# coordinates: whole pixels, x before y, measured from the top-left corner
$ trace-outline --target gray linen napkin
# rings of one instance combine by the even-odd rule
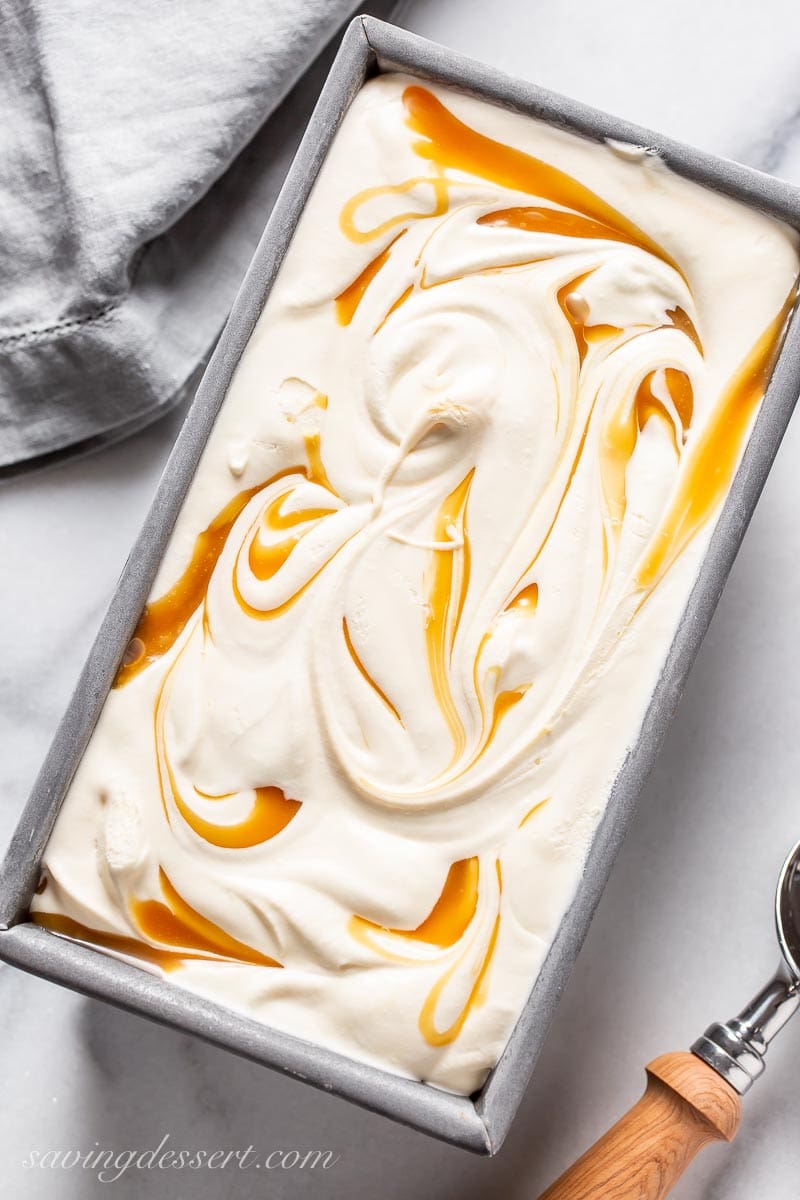
[[[0,475],[125,436],[170,408],[215,340],[266,218],[276,170],[267,126],[251,145],[251,140],[354,5],[352,0],[34,0],[0,1]]]

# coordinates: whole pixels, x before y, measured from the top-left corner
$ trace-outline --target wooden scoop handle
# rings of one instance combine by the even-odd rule
[[[667,1195],[701,1148],[715,1140],[733,1141],[741,1120],[741,1099],[734,1089],[701,1059],[686,1051],[661,1056],[647,1066],[647,1086],[644,1095],[618,1122],[541,1196],[540,1200],[660,1200]]]

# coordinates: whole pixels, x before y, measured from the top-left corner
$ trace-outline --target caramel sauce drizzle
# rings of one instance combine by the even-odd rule
[[[729,383],[711,419],[701,431],[668,509],[638,568],[635,583],[640,590],[651,590],[663,576],[668,568],[722,502],[730,487],[750,431],[751,424],[766,388],[779,352],[785,327],[797,295],[794,287],[777,316],[763,332]]]
[[[357,915],[350,918],[348,929],[354,939],[387,960],[404,963],[417,963],[418,959],[394,952],[373,940],[375,934],[386,935],[393,939],[426,944],[447,952],[463,940],[474,920],[478,904],[480,870],[478,857],[453,862],[439,898],[429,914],[420,925],[411,930],[388,928]],[[446,1030],[440,1031],[436,1024],[436,1013],[443,990],[469,954],[475,939],[471,940],[439,978],[426,998],[419,1017],[419,1030],[431,1046],[442,1046],[455,1040],[472,1010],[483,1002],[485,983],[491,963],[500,929],[499,901],[502,890],[500,863],[495,864],[498,886],[498,909],[486,947],[465,1003],[456,1018]]]
[[[305,594],[324,569],[327,564],[323,563],[315,573],[290,596],[284,601],[276,606],[264,609],[256,608],[246,600],[235,578],[233,580],[233,589],[235,598],[241,610],[248,616],[254,619],[263,621],[275,619],[283,615],[297,603]],[[237,554],[237,566],[240,558]]]
[[[395,961],[412,961],[390,953],[374,943],[368,935],[377,933],[428,944],[443,949],[450,949],[462,938],[472,921],[477,908],[479,883],[479,861],[477,856],[452,863],[439,897],[427,917],[415,929],[407,930],[386,927],[358,915],[351,917],[349,927],[351,934],[362,944]]]
[[[309,468],[304,471],[309,481],[316,483],[325,489],[336,498],[341,498],[338,492],[330,481],[322,458],[321,443],[321,433],[319,429],[304,432],[304,445]],[[272,481],[279,476],[275,476]]]
[[[679,306],[675,308],[667,311],[667,315],[674,326],[676,328],[690,339],[702,357],[704,354],[703,346],[694,324],[688,315],[682,307]]]
[[[685,437],[691,426],[694,413],[694,394],[692,385],[689,375],[682,370],[672,367],[666,367],[664,371],[665,380],[668,392],[675,407]]]
[[[316,408],[322,411],[327,411],[329,403],[329,397],[324,393],[311,389],[313,393],[306,403],[295,412],[285,416],[288,423],[293,424],[305,413],[310,411]],[[310,388],[311,386],[297,376],[288,378],[285,382],[295,382]]]
[[[509,612],[520,612],[526,615],[535,615],[538,606],[539,598],[539,587],[537,583],[533,582],[520,590],[506,606],[504,611]]]
[[[440,898],[428,916],[410,935],[416,940],[444,948],[452,947],[465,933],[473,918],[477,907],[479,878],[479,861],[477,857],[454,862],[448,873]]]
[[[414,290],[414,284],[412,283],[393,301],[386,313],[373,332],[373,335],[377,334],[384,326],[393,314],[398,311],[411,295]]]
[[[556,300],[573,333],[581,366],[589,350],[589,344],[586,333],[585,317],[576,303],[574,298],[579,287],[593,272],[588,271],[569,281],[559,288],[556,294]]]
[[[676,430],[675,423],[671,414],[663,402],[653,391],[653,382],[657,373],[655,371],[647,374],[638,386],[632,411],[635,422],[635,439],[643,431],[651,418],[655,418],[661,422],[669,432],[676,454],[680,454],[680,449],[683,442],[684,431],[682,425],[680,430]]]
[[[491,723],[483,739],[478,753],[470,763],[470,767],[484,753],[493,740],[503,719],[511,709],[515,707],[528,691],[531,685],[527,685],[501,691],[496,695],[493,706]]]
[[[208,843],[222,849],[246,849],[263,843],[280,833],[296,815],[302,802],[287,797],[281,788],[273,785],[260,786],[253,789],[254,800],[249,813],[243,820],[235,823],[219,824],[199,816],[184,800],[177,782],[167,751],[165,729],[167,703],[172,687],[172,674],[180,659],[180,654],[162,682],[157,697],[154,716],[154,735],[162,806],[167,820],[171,820],[167,798],[168,794],[183,820],[196,835]],[[231,793],[213,797],[194,788],[195,793],[200,797],[221,802],[237,794]]]
[[[437,702],[451,733],[454,745],[453,758],[454,762],[462,753],[466,743],[466,733],[453,696],[450,680],[450,663],[469,584],[470,572],[470,549],[466,518],[466,509],[474,472],[473,468],[448,496],[440,508],[435,521],[433,538],[434,542],[457,542],[453,550],[433,549],[431,565],[426,577],[427,611],[425,634],[429,670]]]
[[[431,175],[426,175],[413,178],[398,184],[381,185],[364,189],[355,195],[343,206],[340,216],[340,228],[345,237],[352,242],[362,244],[376,239],[399,225],[407,226],[412,221],[443,215],[447,211],[449,204],[448,183],[442,171]],[[381,197],[407,193],[421,187],[431,187],[433,196],[432,209],[425,211],[411,210],[394,215],[366,230],[359,229],[355,219],[357,212],[365,203]]]
[[[515,228],[527,232],[547,234],[572,238],[600,240],[610,240],[622,243],[636,245],[640,244],[632,235],[622,229],[579,213],[544,207],[533,206],[529,207],[513,207],[488,213],[478,218],[476,223],[480,226],[495,226]]]
[[[571,464],[566,484],[560,496],[552,519],[543,538],[526,568],[523,577],[529,573],[539,558],[555,528],[561,511],[565,502],[582,457],[585,447],[591,421],[598,396],[595,393],[587,420],[584,426],[580,441]]]
[[[439,979],[430,992],[421,1010],[418,1025],[423,1036],[430,1045],[438,1047],[452,1043],[458,1037],[472,1010],[483,1002],[485,994],[485,986],[499,934],[501,918],[498,904],[498,911],[493,923],[492,929],[485,952],[466,1001],[461,1010],[449,1027],[442,1031],[438,1029],[436,1022],[436,1011],[444,989],[464,959],[458,959]],[[496,867],[499,892],[502,895],[502,881],[500,864],[497,860]]]
[[[465,770],[473,766],[480,758],[491,743],[504,717],[526,694],[531,685],[529,684],[512,689],[502,690],[496,695],[493,703],[491,719],[487,728],[487,714],[482,691],[479,680],[479,670],[481,655],[491,636],[491,630],[484,633],[475,656],[472,673],[473,687],[479,706],[481,717],[481,736],[476,750],[466,765]],[[539,599],[539,583],[533,582],[520,589],[504,608],[504,612],[522,615],[527,619],[536,615]],[[486,677],[499,678],[500,672],[499,668],[491,668]]]
[[[461,1011],[449,1027],[442,1031],[437,1028],[435,1018],[436,1012],[443,990],[461,963],[455,963],[439,979],[429,994],[422,1008],[418,1023],[420,1031],[430,1045],[439,1047],[452,1043],[459,1035],[471,1012],[482,1001],[482,991],[490,967],[499,933],[501,920],[499,912],[495,919],[486,952],[466,1002]]]
[[[540,812],[545,808],[552,798],[549,796],[537,803],[523,816],[518,825],[518,829],[522,829]]]
[[[491,744],[504,718],[525,696],[532,685],[527,683],[511,689],[500,690],[496,694],[492,704],[491,717],[487,722],[487,713],[479,678],[479,668],[481,655],[491,636],[491,629],[482,638],[473,662],[473,687],[479,706],[481,718],[481,732],[475,748],[460,768],[459,775],[463,775],[477,763]],[[500,667],[492,667],[486,674],[487,679],[496,682],[500,679],[501,671]],[[531,612],[524,601],[521,606],[522,611]],[[509,605],[506,611],[511,609],[513,605]]]
[[[30,920],[53,933],[75,940],[91,944],[105,950],[150,962],[167,972],[177,969],[188,960],[209,957],[187,951],[182,953],[149,945],[137,938],[96,929],[62,914],[34,910],[30,915]]]
[[[402,229],[378,255],[373,258],[354,280],[336,297],[334,302],[336,317],[339,324],[345,327],[351,323],[369,285],[388,261],[392,247],[406,231]]]
[[[428,90],[418,86],[410,86],[402,93],[409,128],[422,138],[412,146],[418,155],[432,162],[442,172],[448,168],[459,170],[509,189],[535,195],[567,209],[575,210],[587,220],[618,234],[618,240],[624,240],[649,252],[683,275],[675,261],[653,240],[626,217],[573,177],[553,166],[524,152],[483,135],[459,120]]]
[[[260,484],[240,492],[232,498],[196,538],[190,562],[176,583],[160,598],[147,604],[135,631],[133,640],[142,644],[139,656],[122,664],[113,683],[115,687],[124,686],[144,668],[168,651],[173,645],[204,599],[211,576],[235,521],[252,498],[268,484]]]
[[[273,499],[264,511],[262,522],[265,528],[273,532],[293,530],[289,537],[279,542],[265,544],[255,537],[251,540],[248,552],[248,564],[255,578],[262,581],[272,578],[286,562],[294,548],[318,521],[337,510],[329,507],[318,507],[283,512],[284,503],[293,492],[290,488]],[[298,525],[303,525],[303,529],[296,529]]]
[[[354,665],[370,688],[379,698],[399,723],[403,727],[403,723],[400,713],[384,691],[367,670],[356,650],[351,637],[346,617],[342,617],[342,631],[346,647]]]
[[[254,577],[262,582],[272,578],[285,563],[298,542],[302,538],[302,534],[297,534],[281,542],[265,545],[255,538],[251,541],[248,553],[248,564]]]
[[[302,584],[284,601],[274,606],[265,608],[256,608],[248,602],[242,593],[236,577],[243,547],[241,547],[237,553],[232,582],[234,596],[241,610],[251,618],[264,621],[276,619],[284,614],[298,602],[306,593],[311,586],[329,563],[322,562],[308,579]],[[284,543],[285,553],[284,563],[297,542]],[[259,555],[257,551],[254,557],[254,561],[258,562]]]
[[[211,577],[234,524],[251,499],[283,478],[293,475],[302,475],[310,482],[317,483],[338,499],[338,493],[332,485],[322,461],[320,431],[312,430],[303,433],[308,466],[287,467],[263,482],[241,491],[231,499],[196,538],[190,562],[174,585],[161,597],[146,605],[114,682],[113,687],[122,687],[142,670],[170,650],[191,618],[204,602]],[[268,579],[285,561],[298,539],[288,539],[281,548],[250,545],[249,562],[258,579]],[[270,529],[288,529],[301,522],[319,519],[335,509],[308,509],[300,513],[281,513],[281,505],[292,489],[287,489],[270,509],[267,518]],[[241,607],[254,616],[276,615],[289,604],[263,614],[247,606],[234,583],[234,589]],[[327,397],[317,392],[307,407],[327,408]]]
[[[653,381],[658,372],[650,371],[640,382],[632,398],[625,400],[610,412],[604,423],[600,458],[601,474],[606,510],[614,527],[621,526],[626,512],[626,471],[635,449],[639,435],[651,418],[659,419],[669,431],[676,454],[680,454],[685,430],[676,431],[673,417],[663,403],[653,392]],[[691,413],[692,401],[691,384],[683,372],[673,371],[671,381],[667,385],[673,398],[677,397],[676,410],[685,417]],[[684,386],[674,381],[676,376],[685,381]]]
[[[122,954],[150,962],[166,971],[175,970],[189,960],[207,960],[244,963],[259,966],[281,968],[281,963],[232,937],[225,931],[189,905],[176,890],[161,867],[158,876],[166,901],[133,899],[130,904],[131,915],[146,941],[137,938],[95,929],[58,913],[34,912],[30,914],[33,921],[52,932]]]
[[[399,184],[382,185],[361,190],[347,201],[340,214],[340,230],[354,244],[371,241],[398,226],[403,227],[387,247],[371,260],[360,273],[335,299],[335,311],[340,324],[349,325],[368,287],[386,263],[393,243],[405,232],[412,221],[443,215],[449,210],[449,189],[453,182],[445,175],[448,167],[506,187],[538,196],[562,207],[514,206],[478,217],[477,225],[516,227],[521,230],[574,238],[608,240],[634,245],[654,255],[685,277],[678,264],[654,241],[616,209],[571,176],[548,163],[485,136],[460,121],[429,90],[413,85],[402,93],[409,127],[425,139],[414,143],[414,152],[433,163],[435,175],[414,177]],[[406,211],[392,216],[368,229],[360,229],[355,216],[365,203],[386,196],[406,193],[428,185],[433,189],[433,205],[429,211]],[[700,341],[684,309],[676,308],[673,318],[677,328],[690,329],[697,345]],[[414,288],[410,286],[398,297],[374,332],[379,331]]]
[[[232,585],[234,596],[241,610],[253,619],[270,620],[283,614],[297,602],[327,565],[324,561],[307,581],[283,602],[273,607],[262,609],[250,605],[241,592],[237,578],[242,553],[249,540],[248,565],[258,579],[263,581],[272,577],[285,563],[296,546],[315,524],[337,510],[333,507],[315,507],[283,512],[283,503],[294,489],[289,487],[269,508],[264,520],[268,528],[276,531],[291,529],[298,524],[306,523],[308,527],[296,532],[279,544],[265,545],[257,543],[256,532],[261,519],[254,522],[237,551],[234,563]],[[291,469],[277,474],[263,486],[267,486],[288,475],[301,473],[310,481],[323,488],[337,499],[341,498],[329,479],[322,457],[321,436],[319,429],[304,432],[304,441],[308,467]],[[327,398],[318,393],[315,403],[322,399],[327,407]]]
[[[567,282],[556,293],[557,302],[572,330],[578,352],[579,364],[582,365],[592,345],[606,341],[623,333],[620,328],[606,324],[589,324],[588,320],[589,314],[588,307],[578,291],[582,283],[594,273],[592,269]]]
[[[172,791],[176,806],[182,817],[194,832],[210,844],[224,849],[244,849],[261,844],[274,837],[286,827],[300,809],[302,802],[287,797],[281,788],[272,785],[253,788],[254,798],[252,807],[245,820],[229,825],[220,825],[201,818],[184,802],[177,787]],[[230,795],[204,798],[218,800],[229,799]],[[174,779],[170,770],[170,778],[174,784]]]
[[[164,870],[160,867],[159,878],[167,903],[154,900],[133,900],[130,907],[132,915],[143,936],[169,946],[187,948],[199,954],[208,954],[218,959],[269,967],[281,967],[280,963],[236,939],[188,904],[173,886]]]

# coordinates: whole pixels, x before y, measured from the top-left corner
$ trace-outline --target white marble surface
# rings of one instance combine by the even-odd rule
[[[663,1050],[685,1047],[711,1019],[729,1016],[763,980],[775,960],[770,913],[775,875],[785,849],[800,835],[798,720],[800,504],[800,429],[796,421],[785,441],[676,719],[573,976],[515,1127],[498,1160],[476,1160],[224,1053],[5,968],[0,968],[2,1116],[0,1123],[0,1173],[13,1200],[85,1200],[110,1188],[120,1197],[210,1198],[380,1196],[398,1200],[472,1200],[491,1195],[532,1200],[642,1089],[642,1064]],[[400,23],[518,74],[800,183],[800,8],[794,0],[674,0],[669,3],[499,0],[414,0],[400,6]],[[151,495],[177,425],[174,417],[126,444],[79,463],[17,482],[0,490],[0,834],[10,833]],[[707,1149],[673,1194],[681,1200],[787,1200],[800,1194],[800,1019],[775,1044],[766,1076],[747,1099],[744,1128],[733,1147]],[[342,1158],[329,1172],[130,1171],[116,1184],[100,1184],[84,1171],[25,1171],[22,1162],[31,1149],[155,1146],[167,1132],[175,1147],[333,1148]]]

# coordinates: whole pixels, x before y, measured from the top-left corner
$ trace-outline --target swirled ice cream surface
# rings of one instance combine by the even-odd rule
[[[363,1061],[464,1094],[474,1091],[500,1056],[580,880],[585,856],[619,769],[637,734],[766,388],[799,271],[796,236],[779,222],[672,174],[656,158],[598,144],[446,89],[387,74],[366,84],[343,120],[205,449],[140,623],[53,830],[31,916],[54,933],[81,939],[277,1028]]]

